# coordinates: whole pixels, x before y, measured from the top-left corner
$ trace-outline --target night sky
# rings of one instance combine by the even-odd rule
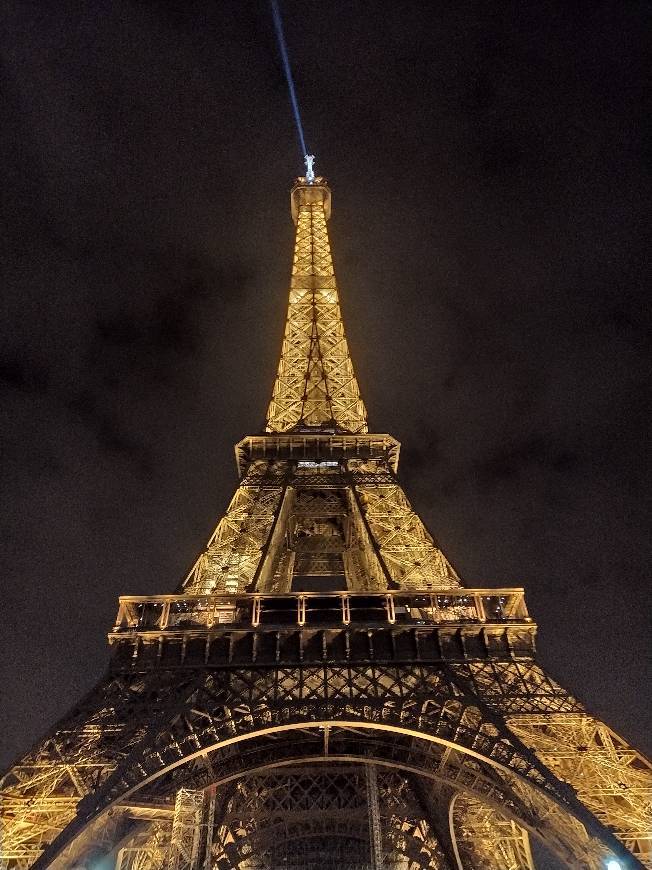
[[[650,717],[649,467],[645,404],[650,354],[645,235],[649,190],[643,129],[649,4],[632,2],[487,3],[287,2],[281,6],[308,143],[333,190],[331,237],[349,343],[373,431],[390,432],[402,441],[401,480],[416,508],[468,585],[525,585],[530,610],[539,623],[540,660],[547,670],[625,737],[650,752]],[[288,189],[302,167],[269,9],[265,2],[39,2],[4,2],[0,25],[5,92],[1,108],[2,294],[0,389],[2,404],[2,588],[0,766],[25,750],[100,677],[109,657],[105,638],[116,613],[118,595],[172,592],[202,549],[237,484],[232,444],[262,427],[280,351],[293,242]]]

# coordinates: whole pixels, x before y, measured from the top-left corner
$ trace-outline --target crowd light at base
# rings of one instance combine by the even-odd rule
[[[610,859],[607,863],[606,870],[623,870],[623,866],[619,861],[614,859]]]

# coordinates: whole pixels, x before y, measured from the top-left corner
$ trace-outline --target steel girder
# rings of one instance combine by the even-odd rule
[[[584,712],[572,715],[552,711],[546,715],[532,716],[513,715],[508,718],[509,728],[523,740],[558,778],[573,784],[582,803],[616,834],[629,850],[647,864],[652,864],[652,768],[649,762],[604,724]]]
[[[259,461],[251,464],[245,477],[236,492],[226,512],[208,541],[206,548],[191,570],[182,587],[188,593],[242,592],[255,582],[260,571],[262,558],[279,514],[286,487],[287,464]]]

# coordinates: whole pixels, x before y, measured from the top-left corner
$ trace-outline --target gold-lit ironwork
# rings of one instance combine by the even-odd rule
[[[297,226],[288,314],[277,377],[267,417],[267,431],[273,432],[324,427],[355,433],[367,431],[366,411],[360,396],[343,327],[326,223],[330,213],[330,192],[323,179],[318,177],[310,185],[301,178],[292,190],[292,212]]]
[[[535,660],[535,628],[520,588],[466,588],[406,498],[397,478],[399,443],[387,434],[369,433],[343,330],[327,232],[331,193],[323,178],[296,181],[291,202],[297,229],[287,326],[265,432],[248,436],[235,445],[240,485],[207,546],[175,594],[123,597],[109,638],[113,651],[109,674],[41,741],[5,773],[0,783],[1,817],[0,866],[5,870],[107,866],[122,870],[368,870],[534,870],[531,842],[537,839],[567,867],[600,870],[614,857],[626,868],[652,867],[652,767],[544,672]]]

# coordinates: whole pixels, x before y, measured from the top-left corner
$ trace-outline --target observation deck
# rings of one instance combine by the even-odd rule
[[[115,647],[114,667],[129,668],[219,666],[247,662],[273,665],[286,661],[383,660],[452,661],[493,658],[532,658],[537,627],[528,614],[522,589],[454,588],[434,591],[336,592],[302,592],[283,594],[246,594],[121,596],[117,618],[108,640]]]
[[[389,434],[374,434],[370,433],[356,434],[329,432],[316,433],[288,432],[247,436],[235,445],[235,452],[238,475],[242,478],[250,462],[259,459],[274,459],[292,461],[310,460],[318,463],[325,461],[340,461],[353,458],[364,459],[384,459],[395,474],[397,471],[401,444]]]

